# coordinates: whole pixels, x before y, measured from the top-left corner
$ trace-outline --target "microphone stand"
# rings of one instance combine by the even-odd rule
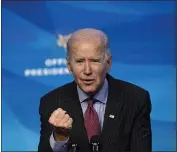
[[[69,152],[77,152],[77,146],[79,146],[75,143],[71,143]]]
[[[91,147],[92,149],[91,148],[92,152],[100,152],[100,147],[99,143],[93,142],[95,143],[91,143]]]

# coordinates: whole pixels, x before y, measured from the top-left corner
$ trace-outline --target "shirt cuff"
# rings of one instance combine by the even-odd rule
[[[50,144],[51,147],[53,151],[66,152],[67,150],[67,143],[69,139],[68,139],[65,141],[55,141],[54,137],[53,132],[52,133],[49,140]]]

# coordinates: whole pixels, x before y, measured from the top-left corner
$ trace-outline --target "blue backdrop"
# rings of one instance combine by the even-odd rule
[[[134,83],[148,90],[150,93],[152,101],[152,111],[151,115],[152,121],[153,143],[153,150],[165,151],[174,151],[176,146],[176,115],[175,60],[174,54],[175,46],[175,29],[177,25],[175,25],[175,2],[117,2],[113,1],[105,2],[62,2],[56,1],[50,2],[40,1],[36,2],[24,1],[4,1],[2,5],[2,150],[37,150],[40,126],[38,110],[40,97],[47,92],[72,80],[71,74],[69,75],[66,67],[65,54],[65,44],[70,34],[74,31],[79,29],[88,27],[100,29],[107,33],[110,40],[111,49],[113,57],[113,64],[111,73],[114,77]]]

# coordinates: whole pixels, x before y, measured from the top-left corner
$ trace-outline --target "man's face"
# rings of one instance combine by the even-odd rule
[[[107,56],[105,48],[101,45],[99,41],[93,40],[90,40],[86,41],[76,41],[78,42],[72,44],[70,51],[70,58],[68,61],[68,67],[69,71],[73,74],[75,80],[79,87],[87,94],[93,94],[97,92],[102,86],[104,82],[105,77],[110,68],[112,59],[110,59],[112,58]]]

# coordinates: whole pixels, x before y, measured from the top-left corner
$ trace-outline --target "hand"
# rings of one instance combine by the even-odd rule
[[[69,135],[69,131],[72,127],[73,120],[72,119],[67,113],[66,115],[66,111],[62,110],[64,109],[59,108],[58,109],[54,111],[51,115],[49,119],[49,123],[53,125],[54,127],[54,133],[55,139],[58,140],[56,141],[61,140],[61,141],[67,139]]]

